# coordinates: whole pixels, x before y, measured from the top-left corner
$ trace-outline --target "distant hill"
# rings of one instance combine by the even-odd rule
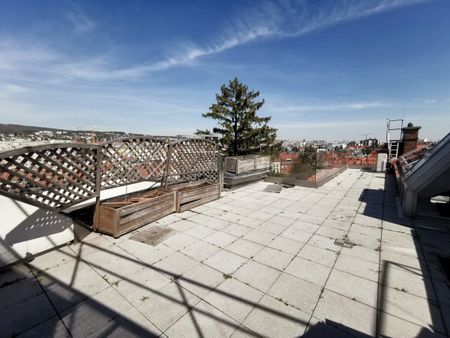
[[[13,124],[0,124],[0,133],[16,133],[31,132],[35,132],[45,130],[56,131],[61,129],[48,128],[44,127],[33,126],[29,126]]]
[[[0,124],[0,133],[6,134],[19,133],[31,133],[44,130],[56,132],[56,131],[79,132],[93,132],[93,130],[75,130],[63,129],[44,127],[34,126],[30,126],[14,124]],[[107,133],[126,134],[125,132],[117,131],[94,131],[96,132],[103,133]]]

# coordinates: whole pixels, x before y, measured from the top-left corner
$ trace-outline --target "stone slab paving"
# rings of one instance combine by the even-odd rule
[[[369,337],[373,336],[408,337],[448,336],[450,321],[450,288],[437,259],[437,254],[450,256],[450,234],[433,229],[434,225],[423,221],[405,219],[398,216],[395,184],[390,176],[356,170],[348,170],[318,189],[295,187],[276,193],[262,192],[269,183],[260,182],[224,193],[221,199],[180,214],[173,214],[118,239],[94,233],[90,234],[81,242],[69,245],[36,258],[27,265],[18,265],[0,273],[0,336],[69,337],[105,336],[232,337],[299,337]],[[155,247],[129,239],[131,235],[155,225],[172,228],[173,234]],[[346,249],[336,245],[334,240],[345,236],[356,245]]]

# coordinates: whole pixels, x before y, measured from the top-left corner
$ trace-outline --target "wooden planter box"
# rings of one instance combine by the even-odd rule
[[[270,156],[256,156],[255,159],[255,170],[270,169]]]
[[[238,174],[255,170],[255,164],[254,157],[252,156],[241,156],[237,157],[227,157],[225,167],[226,171],[233,173]]]
[[[176,195],[174,191],[160,189],[147,192],[136,194],[127,197],[126,199],[122,197],[109,200],[101,203],[99,208],[95,211],[94,218],[94,228],[100,232],[112,235],[116,238],[126,233],[163,217],[172,213],[176,210]]]
[[[247,156],[227,157],[225,167],[226,171],[236,174],[240,174],[263,169],[270,169],[270,157],[268,156],[249,155]]]
[[[176,212],[182,212],[193,208],[211,201],[218,199],[220,196],[220,190],[219,183],[215,182],[207,182],[204,181],[200,182],[193,182],[178,184],[167,188],[176,192]]]

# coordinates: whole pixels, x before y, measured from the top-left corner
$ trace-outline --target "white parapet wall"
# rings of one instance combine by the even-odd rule
[[[76,235],[81,227],[69,217],[61,213],[47,210],[14,200],[4,196],[0,195],[0,267],[16,262],[26,257],[35,255],[58,247],[76,239]],[[160,183],[148,182],[142,182],[134,184],[110,189],[101,192],[101,199],[103,200],[126,194],[147,189],[158,187]],[[67,212],[96,203],[94,199],[90,199],[64,211]]]
[[[0,196],[0,267],[13,263],[28,256],[37,254],[64,244],[74,239],[74,223],[72,219],[60,213],[49,211],[2,196]]]

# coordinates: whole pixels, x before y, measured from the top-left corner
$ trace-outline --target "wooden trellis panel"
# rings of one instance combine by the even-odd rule
[[[5,152],[0,154],[0,194],[40,207],[54,210],[58,210],[96,196],[96,172],[97,148],[91,145],[69,144],[51,144],[42,146],[24,148]]]
[[[201,139],[187,139],[172,143],[170,151],[168,171],[167,175],[169,179],[188,181],[196,181],[201,180],[218,181],[219,177],[218,170],[218,152],[216,144],[210,141]]]
[[[101,147],[101,188],[106,189],[144,181],[155,181],[162,180],[164,175],[167,162],[168,144],[164,139],[145,138],[127,138],[114,140],[103,144]]]
[[[134,137],[113,140],[99,145],[87,144],[52,144],[18,149],[0,153],[0,194],[40,207],[55,210],[59,210],[96,196],[98,203],[101,190],[146,181],[162,182],[173,181],[219,181],[218,156],[217,146],[210,141],[199,139],[186,139],[170,143],[169,139],[142,137]]]

